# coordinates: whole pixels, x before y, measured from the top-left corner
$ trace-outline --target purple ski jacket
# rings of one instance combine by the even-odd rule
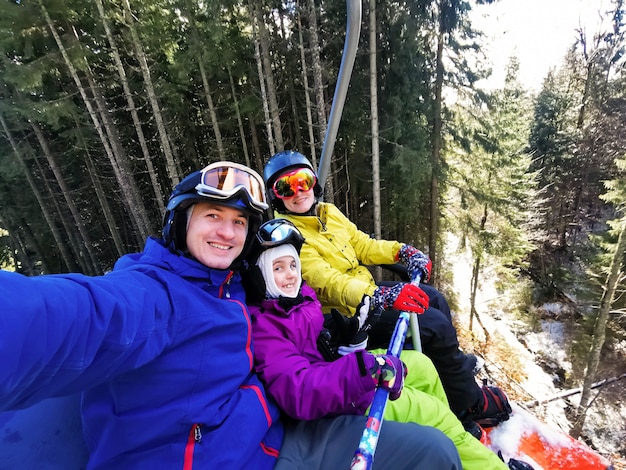
[[[323,316],[320,303],[311,287],[303,283],[301,290],[304,301],[285,312],[276,299],[266,299],[259,305],[249,306],[253,324],[253,340],[256,372],[265,384],[268,392],[288,415],[296,419],[309,420],[340,414],[364,414],[373,399],[375,385],[370,374],[361,375],[357,355],[362,355],[367,370],[373,365],[374,356],[364,351],[347,355],[333,362],[326,362],[317,349],[316,341],[323,327]]]

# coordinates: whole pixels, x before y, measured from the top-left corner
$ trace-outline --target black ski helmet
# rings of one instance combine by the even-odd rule
[[[282,245],[289,244],[293,245],[299,255],[302,246],[304,242],[304,238],[295,225],[289,220],[280,218],[276,218],[265,222],[259,227],[252,241],[252,245],[250,251],[251,261],[255,261],[261,253],[271,248],[277,247]]]
[[[265,165],[263,172],[266,190],[271,206],[280,213],[284,213],[286,210],[283,201],[274,194],[272,187],[277,178],[291,169],[302,168],[308,168],[318,176],[310,161],[301,153],[291,150],[287,150],[278,153],[272,156]],[[315,196],[318,198],[322,196],[322,188],[318,180],[313,188]]]
[[[216,162],[201,170],[193,172],[178,183],[170,195],[165,212],[162,232],[162,236],[166,246],[175,251],[186,252],[187,209],[198,201],[208,201],[241,210],[247,214],[250,222],[246,246],[267,213],[268,206],[263,185],[263,181],[258,173],[248,167],[232,162]]]
[[[277,218],[265,222],[260,226],[252,239],[251,245],[248,251],[248,269],[242,273],[243,285],[246,292],[247,300],[250,304],[257,304],[265,297],[266,289],[266,282],[259,267],[256,264],[259,258],[266,250],[288,244],[292,245],[295,249],[298,255],[305,240],[301,233],[293,223],[285,219]]]

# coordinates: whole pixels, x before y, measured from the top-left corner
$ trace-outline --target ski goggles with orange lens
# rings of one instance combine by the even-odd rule
[[[216,162],[208,166],[201,171],[201,178],[200,183],[196,185],[195,189],[199,195],[221,200],[226,200],[241,192],[251,209],[259,212],[263,212],[269,208],[266,199],[263,180],[259,174],[249,168],[239,164],[230,162]]]
[[[314,172],[308,168],[299,168],[282,175],[273,183],[272,190],[276,196],[281,199],[287,199],[295,196],[298,191],[307,191],[313,188],[317,182],[317,178]]]

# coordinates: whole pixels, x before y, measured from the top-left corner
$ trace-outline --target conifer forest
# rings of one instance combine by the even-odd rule
[[[502,307],[532,323],[549,314],[540,306],[552,302],[564,306],[559,315],[575,330],[567,351],[573,366],[559,377],[561,388],[584,387],[570,411],[573,435],[585,435],[585,416],[594,406],[592,382],[626,373],[625,257],[626,247],[626,45],[623,0],[604,2],[598,12],[609,26],[590,37],[584,30],[574,32],[568,53],[545,77],[540,90],[530,92],[518,78],[519,62],[513,55],[508,62],[504,84],[497,89],[482,89],[477,82],[493,73],[483,50],[484,35],[471,24],[469,12],[478,4],[491,5],[495,0],[363,0],[358,48],[325,187],[325,199],[334,203],[364,231],[375,236],[411,243],[431,256],[435,268],[432,282],[454,298],[451,280],[457,252],[448,248],[452,236],[470,260],[466,276],[471,319],[481,324],[482,307],[475,300],[487,273],[501,291],[517,288],[515,300]],[[29,275],[74,272],[96,275],[107,273],[122,254],[141,250],[146,237],[159,236],[168,195],[183,176],[214,161],[229,160],[248,165],[262,174],[264,164],[275,152],[294,148],[319,165],[346,37],[346,1],[342,0],[2,0],[0,6],[0,266]]]

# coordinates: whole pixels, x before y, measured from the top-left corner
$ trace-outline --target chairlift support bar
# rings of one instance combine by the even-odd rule
[[[362,8],[361,0],[346,0],[347,8],[347,18],[346,35],[342,57],[336,86],[321,154],[320,161],[318,167],[318,180],[322,188],[324,188],[329,172],[332,155],[343,110],[356,55],[358,47],[361,26]]]
[[[344,106],[356,56],[360,34],[362,13],[362,5],[361,0],[346,0],[347,10],[347,18],[346,35],[341,63],[327,127],[318,168],[318,180],[323,190],[329,173],[332,155]],[[418,323],[415,315],[410,315],[410,328],[413,348],[421,352],[421,343]]]
[[[317,172],[319,185],[324,189],[329,173],[332,155],[352,73],[357,51],[360,34],[362,13],[362,0],[346,0],[347,12],[346,37],[336,86]],[[415,314],[401,312],[392,337],[388,352],[399,357],[407,332],[407,326],[410,326],[414,349],[421,351],[421,345],[418,321]],[[351,465],[351,469],[361,468],[364,463],[366,469],[371,468],[380,428],[374,431],[372,427],[367,425]],[[370,421],[375,420],[381,425],[388,394],[385,390],[379,389],[376,393],[370,411]],[[418,276],[413,281],[417,286],[420,280]]]

